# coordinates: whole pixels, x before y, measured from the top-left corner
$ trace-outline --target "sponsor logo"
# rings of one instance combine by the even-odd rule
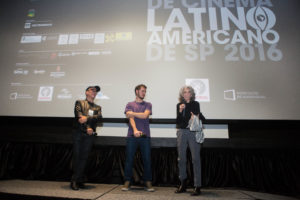
[[[38,27],[52,27],[53,24],[51,23],[32,23],[31,27],[33,28]]]
[[[55,60],[57,57],[57,53],[51,53],[50,55],[50,59],[53,60]]]
[[[255,91],[237,91],[234,89],[224,90],[224,99],[226,100],[233,101],[240,100],[245,99],[243,100],[250,99],[266,99],[266,96],[259,94],[259,92]]]
[[[46,71],[44,70],[34,70],[33,73],[37,75],[45,74]]]
[[[59,78],[64,77],[65,76],[65,72],[61,72],[61,67],[59,66],[56,67],[56,72],[50,72],[50,77]]]
[[[186,85],[188,85],[192,86],[195,92],[195,100],[199,101],[200,102],[210,102],[209,82],[209,80],[207,79],[186,79]]]
[[[224,93],[224,99],[226,100],[230,100],[235,101],[236,99],[236,97],[235,90],[233,89],[229,90],[225,90]]]
[[[72,98],[72,94],[71,93],[68,89],[64,88],[63,88],[57,96],[58,99],[71,99]]]
[[[56,78],[60,78],[65,76],[65,72],[50,72],[50,77]]]
[[[12,83],[9,85],[14,86],[22,86],[23,84],[24,83],[20,83],[14,82],[16,83]]]
[[[103,33],[97,33],[95,34],[94,43],[97,44],[103,44],[105,41],[105,34]]]
[[[10,100],[25,99],[32,99],[33,97],[29,94],[23,94],[22,92],[22,94],[15,92],[13,93],[11,93],[10,96]]]
[[[68,44],[78,44],[79,38],[79,34],[70,34],[68,42]]]
[[[88,55],[100,55],[100,51],[90,51],[89,50]]]
[[[16,63],[16,66],[19,67],[26,67],[31,65],[28,63]]]
[[[24,28],[27,29],[31,28],[31,23],[25,23]]]
[[[54,87],[52,86],[41,86],[39,90],[38,97],[37,101],[38,100],[39,101],[52,101],[53,91]]]
[[[115,37],[116,39],[116,41],[121,41],[132,40],[132,32],[117,32]]]
[[[27,43],[40,43],[42,40],[42,36],[40,35],[36,35],[32,36],[22,36],[21,39],[20,43],[24,44]]]
[[[116,38],[115,37],[115,33],[109,33],[105,34],[105,43],[108,43],[115,42]]]
[[[29,70],[25,70],[21,68],[17,68],[19,69],[14,70],[14,74],[27,75],[29,72]]]
[[[58,45],[66,45],[68,42],[69,35],[65,34],[60,34],[62,35],[59,35],[58,41]]]
[[[28,12],[27,17],[33,18],[34,16],[35,18],[35,9],[29,9]]]
[[[79,39],[83,40],[87,40],[92,39],[94,38],[94,34],[80,34],[79,37]]]

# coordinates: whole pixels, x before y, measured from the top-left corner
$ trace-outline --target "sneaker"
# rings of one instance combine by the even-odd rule
[[[125,182],[122,188],[121,189],[122,191],[126,191],[130,190],[130,182],[129,181],[125,181]]]
[[[146,185],[145,190],[149,192],[154,192],[155,190],[152,186],[151,182],[149,181],[147,181],[145,185],[145,187]]]

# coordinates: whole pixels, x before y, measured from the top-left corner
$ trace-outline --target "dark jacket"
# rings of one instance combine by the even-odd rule
[[[199,119],[203,121],[205,120],[205,118],[200,111],[200,106],[199,102],[195,101],[192,101],[188,103],[185,103],[185,107],[186,106],[182,113],[179,112],[179,106],[183,103],[178,103],[177,106],[177,114],[176,123],[176,127],[182,129],[186,129],[188,125],[188,123],[191,117],[191,112],[193,112],[193,114],[198,115],[199,113]]]
[[[91,103],[86,100],[77,100],[75,104],[74,113],[75,115],[74,128],[79,129],[84,132],[87,132],[87,128],[92,128],[95,133],[96,131],[97,123],[102,119],[102,115],[101,108],[100,106],[94,103]],[[87,122],[82,124],[78,123],[80,122],[78,121],[81,116],[86,116],[87,118]]]

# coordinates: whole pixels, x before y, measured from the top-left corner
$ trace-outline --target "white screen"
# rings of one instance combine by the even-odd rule
[[[178,101],[179,89],[186,84],[192,85],[196,92],[196,98],[200,103],[202,112],[207,119],[271,119],[300,120],[300,93],[298,88],[300,84],[299,55],[300,49],[299,30],[299,13],[300,5],[298,0],[234,0],[108,0],[33,0],[21,1],[14,0],[3,2],[1,17],[1,97],[0,115],[17,116],[39,116],[72,117],[75,100],[85,98],[85,88],[90,85],[98,85],[102,88],[95,102],[103,108],[103,116],[107,118],[123,118],[126,104],[135,99],[134,90],[135,86],[142,83],[148,86],[146,100],[152,103],[153,109],[152,118],[163,119],[171,119],[176,117],[176,105]]]

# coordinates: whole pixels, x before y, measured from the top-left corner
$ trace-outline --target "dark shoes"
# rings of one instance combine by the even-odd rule
[[[190,195],[193,196],[197,196],[201,194],[201,188],[199,187],[195,187],[195,188],[192,194]]]
[[[177,193],[182,193],[186,192],[186,181],[184,181],[186,180],[182,181],[180,185],[176,191],[174,192]],[[201,187],[195,187],[192,193],[191,192],[191,196],[197,196],[201,194]]]
[[[79,187],[81,189],[85,189],[85,184],[83,183],[78,183],[75,181],[71,181],[70,185],[71,189],[75,190],[79,190]]]
[[[77,182],[75,181],[71,181],[70,185],[71,189],[75,190],[79,190],[79,186]]]
[[[177,193],[182,193],[186,192],[186,181],[184,181],[186,180],[182,181],[180,185],[176,191],[174,192]]]
[[[81,189],[85,189],[86,187],[84,183],[78,183],[78,187]]]

